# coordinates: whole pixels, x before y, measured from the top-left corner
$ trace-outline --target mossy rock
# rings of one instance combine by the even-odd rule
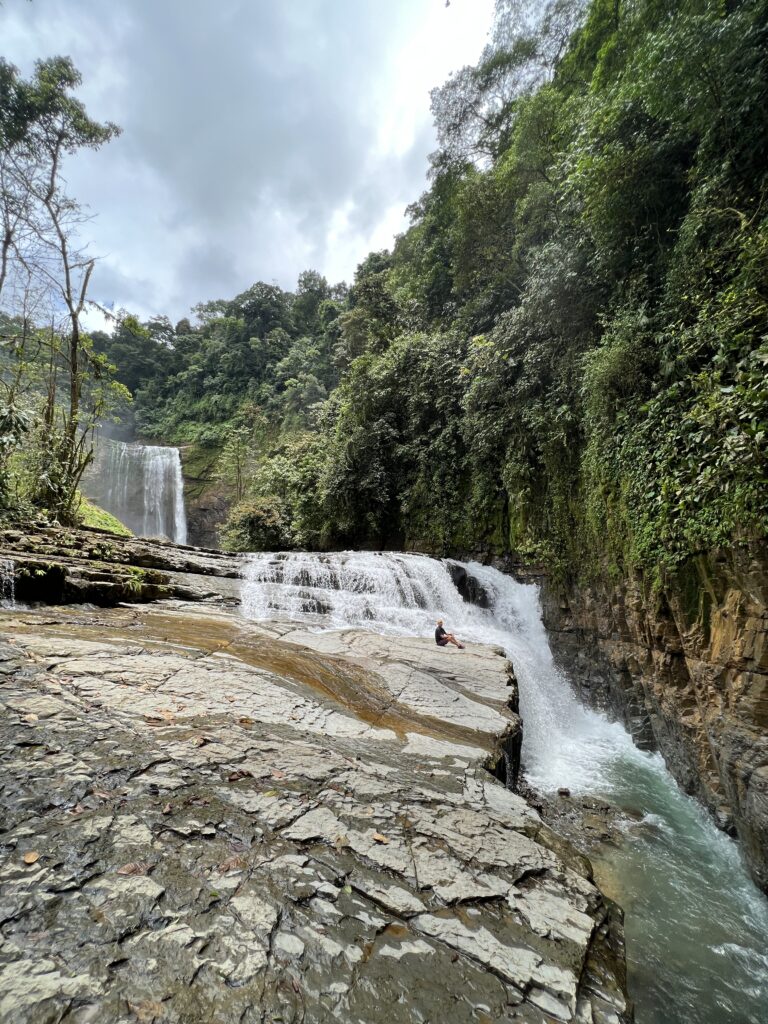
[[[106,531],[122,537],[134,537],[133,533],[119,520],[114,516],[91,502],[81,494],[78,512],[82,526]]]

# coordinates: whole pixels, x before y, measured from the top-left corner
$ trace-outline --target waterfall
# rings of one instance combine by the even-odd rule
[[[99,444],[94,463],[83,482],[86,494],[122,522],[138,536],[166,537],[177,543],[184,544],[188,541],[183,495],[183,481],[178,448],[125,443],[104,438]]]
[[[584,707],[554,662],[542,621],[537,586],[522,584],[490,567],[398,553],[343,552],[322,554],[286,553],[250,555],[243,571],[242,610],[247,619],[297,619],[313,629],[363,628],[390,635],[432,636],[437,617],[462,640],[502,645],[513,664],[519,681],[524,733],[523,766],[526,779],[544,792],[567,786],[573,794],[597,796],[631,812],[636,823],[627,826],[626,838],[602,858],[620,890],[614,894],[625,907],[630,984],[640,1024],[717,1024],[726,1019],[746,1024],[761,1024],[768,999],[768,904],[750,880],[735,844],[718,831],[696,802],[682,794],[658,755],[637,750],[623,727]],[[453,580],[468,576],[485,607],[465,602]],[[446,659],[466,656],[459,650],[445,649]]]
[[[15,608],[15,564],[12,560],[6,559],[0,559],[0,607],[7,608]]]

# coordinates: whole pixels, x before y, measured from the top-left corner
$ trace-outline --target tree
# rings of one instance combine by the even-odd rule
[[[32,80],[22,81],[16,69],[4,62],[0,66],[0,187],[2,191],[2,241],[0,245],[0,286],[6,285],[10,275],[32,281],[48,295],[52,319],[49,341],[47,396],[42,420],[41,461],[37,498],[64,518],[74,514],[77,485],[92,456],[91,430],[103,410],[108,387],[106,362],[93,353],[80,324],[96,259],[78,244],[78,232],[85,218],[77,202],[67,194],[63,174],[64,157],[82,148],[97,148],[119,133],[115,124],[101,124],[89,118],[82,103],[72,93],[82,78],[68,57],[37,62]],[[59,402],[59,376],[63,369],[67,390],[66,404]],[[98,383],[84,407],[84,388],[90,380]],[[56,324],[59,309],[64,311],[64,320]]]

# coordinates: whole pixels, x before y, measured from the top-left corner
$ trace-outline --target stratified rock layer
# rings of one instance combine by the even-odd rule
[[[625,723],[638,743],[660,750],[672,774],[688,793],[695,794],[709,807],[721,827],[738,835],[757,883],[768,892],[768,574],[768,549],[752,543],[691,561],[656,594],[636,579],[614,588],[577,587],[563,590],[544,580],[543,597],[544,617],[555,653],[588,702],[608,710]]]
[[[204,600],[213,596],[224,597],[234,604],[239,600],[241,560],[218,551],[173,544],[165,540],[142,538],[124,538],[101,530],[32,525],[24,529],[0,529],[0,562],[6,563],[14,578],[16,598],[22,602],[41,602],[46,604],[89,603],[110,607],[122,602],[150,601],[174,597],[189,600]]]
[[[591,882],[588,862],[547,828],[529,806],[485,770],[503,751],[513,761],[520,732],[514,678],[504,657],[492,649],[444,652],[425,640],[392,641],[353,631],[327,636],[304,633],[288,625],[259,629],[222,612],[177,604],[161,608],[0,612],[5,640],[1,646],[3,858],[0,868],[0,1019],[8,1022],[118,1024],[125,1022],[380,1022],[575,1021],[605,1024],[630,1020],[623,993],[621,929],[617,914]]]

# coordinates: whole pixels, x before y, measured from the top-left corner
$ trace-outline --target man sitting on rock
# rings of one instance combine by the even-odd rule
[[[450,643],[456,646],[460,649],[465,649],[465,646],[457,640],[453,634],[447,633],[443,627],[443,620],[437,620],[437,627],[435,631],[435,638],[437,645],[443,647]]]

